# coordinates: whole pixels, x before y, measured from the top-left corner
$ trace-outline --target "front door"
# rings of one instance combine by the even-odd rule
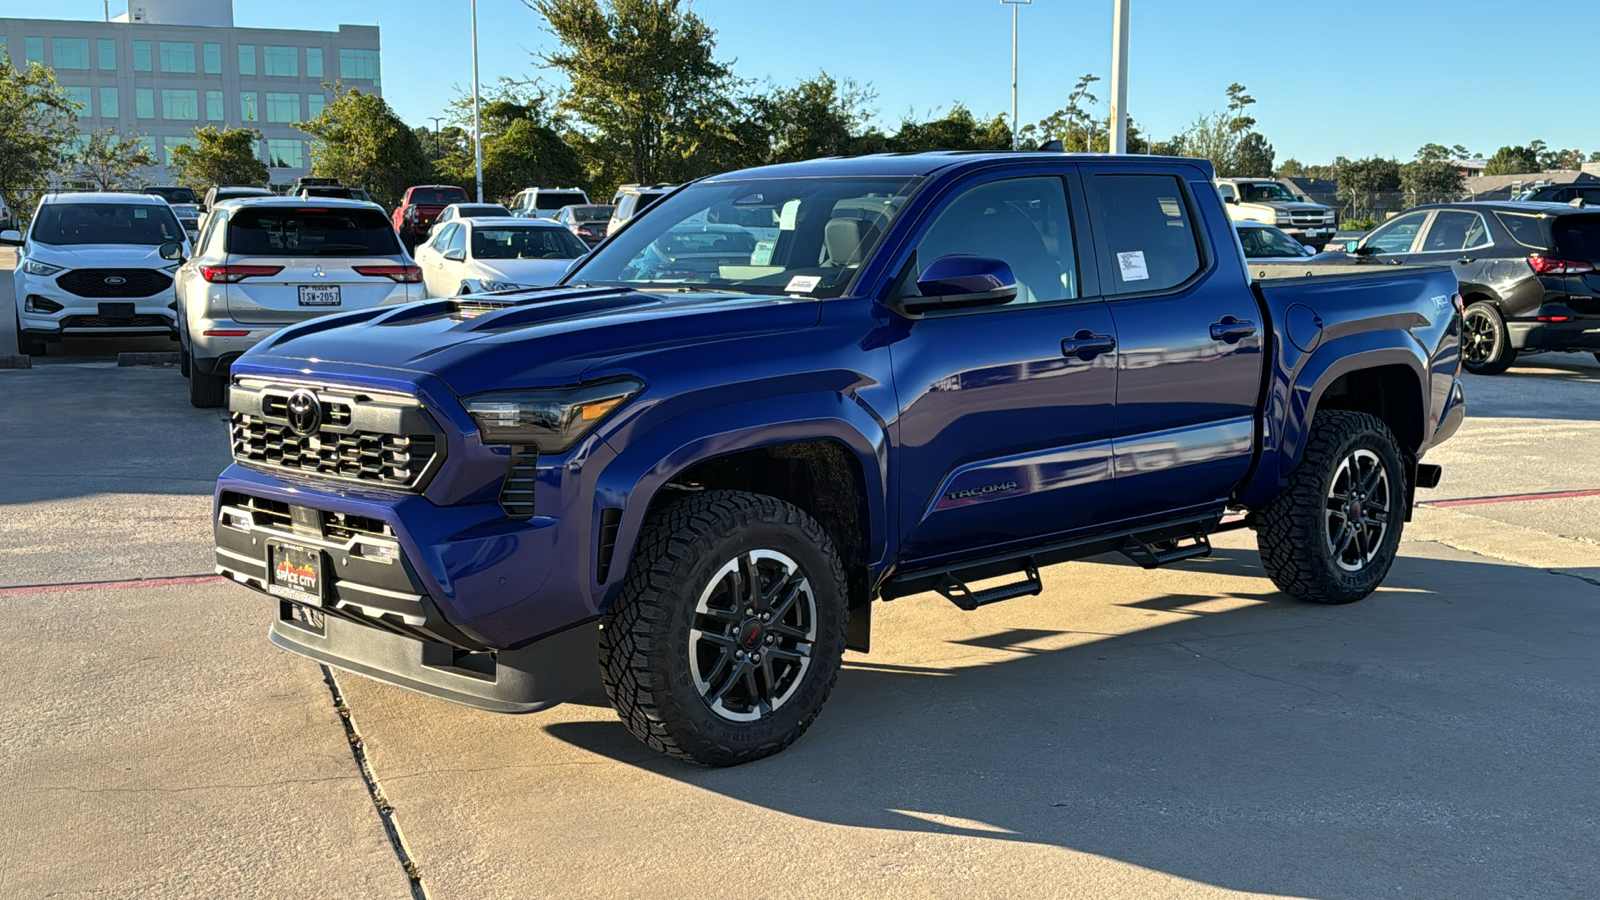
[[[906,334],[889,345],[900,402],[898,462],[903,561],[924,563],[973,556],[1092,526],[1105,517],[1111,491],[1111,433],[1118,353],[1110,312],[1091,284],[1085,295],[1069,204],[1068,165],[1034,175],[970,184],[951,192],[920,224],[895,291],[914,293],[916,273],[941,255],[966,254],[1002,259],[1011,266],[1019,285],[1019,298],[1003,306],[901,322]]]
[[[1114,448],[1116,516],[1124,520],[1173,514],[1220,504],[1240,485],[1253,459],[1257,400],[1262,384],[1265,323],[1252,290],[1242,282],[1229,220],[1207,222],[1199,217],[1195,196],[1211,188],[1198,168],[1187,181],[1178,175],[1125,172],[1112,164],[1083,165],[1083,183],[1099,251],[1101,279],[1119,342]]]

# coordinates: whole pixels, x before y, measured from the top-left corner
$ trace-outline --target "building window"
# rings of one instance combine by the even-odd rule
[[[192,121],[198,120],[198,105],[197,92],[193,90],[175,90],[167,89],[162,91],[162,102],[164,118],[169,120]]]
[[[241,44],[238,46],[239,68],[239,75],[256,75],[256,45]]]
[[[303,168],[303,142],[296,140],[288,140],[270,139],[266,141],[267,147],[267,166],[274,168]]]
[[[154,161],[161,162],[162,157],[154,138],[149,136],[139,136],[138,142]]]
[[[184,137],[169,137],[164,138],[164,148],[166,152],[166,159],[170,162],[172,158],[172,151],[178,147],[183,146],[194,146],[193,139]]]
[[[300,95],[296,93],[276,93],[268,92],[266,96],[266,121],[270,123],[289,124],[300,120]]]
[[[360,50],[340,49],[340,77],[347,79],[362,79],[376,82],[380,81],[379,50]]]
[[[323,78],[323,50],[319,48],[306,48],[306,73],[307,77]]]
[[[325,106],[325,95],[318,93],[307,95],[307,114],[308,120],[313,120],[320,116]]]
[[[98,53],[98,68],[103,71],[114,71],[116,67],[116,42],[112,39],[99,39],[97,43]]]
[[[53,66],[57,69],[84,70],[90,69],[89,39],[58,39],[52,39]]]
[[[196,64],[194,44],[189,42],[171,42],[161,41],[159,45],[160,68],[163,73],[186,73],[193,74],[196,70]]]
[[[153,89],[145,88],[136,88],[136,117],[140,119],[155,119]]]
[[[87,87],[80,87],[68,86],[63,88],[68,99],[79,106],[79,116],[86,118],[91,116],[91,106],[92,90]]]
[[[139,72],[152,72],[152,50],[150,41],[135,40],[133,44],[134,58],[134,71]]]
[[[206,119],[210,121],[220,121],[225,119],[223,91],[207,90],[206,95]]]
[[[259,101],[258,92],[247,91],[241,93],[241,120],[245,122],[254,122],[259,121]]]
[[[42,37],[25,37],[25,63],[38,63],[42,65],[46,63],[44,56],[44,42]]]
[[[221,44],[205,43],[203,47],[203,57],[204,73],[209,74],[221,74]]]
[[[298,77],[298,51],[295,47],[273,46],[268,45],[263,48],[264,75],[269,76]]]
[[[99,89],[100,107],[100,118],[105,119],[116,119],[120,117],[118,89],[114,87],[103,87]]]

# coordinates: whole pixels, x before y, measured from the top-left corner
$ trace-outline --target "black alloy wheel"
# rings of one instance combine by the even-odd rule
[[[1509,369],[1516,359],[1517,351],[1510,346],[1510,336],[1499,310],[1489,301],[1477,301],[1466,308],[1462,320],[1461,351],[1464,368],[1473,374],[1486,375],[1498,375]]]
[[[812,650],[817,634],[816,594],[795,560],[775,550],[756,549],[727,562],[713,576],[700,597],[689,630],[689,662],[697,691],[714,713],[733,722],[753,721],[783,707],[793,696],[812,664]]]
[[[1387,472],[1381,459],[1371,450],[1360,447],[1349,454],[1336,470],[1327,495],[1326,534],[1333,561],[1344,571],[1357,573],[1371,563],[1380,551],[1387,533],[1389,512],[1393,500]]]

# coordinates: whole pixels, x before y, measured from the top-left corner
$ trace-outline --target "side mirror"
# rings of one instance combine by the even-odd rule
[[[900,298],[897,302],[900,311],[907,315],[916,316],[935,311],[973,308],[1006,304],[1017,298],[1018,288],[1012,268],[1004,260],[960,254],[953,254],[937,258],[924,269],[917,281],[920,296]]]
[[[182,262],[184,258],[183,249],[183,243],[174,241],[162,244],[158,249],[158,255],[162,260]]]
[[[1304,255],[1309,256],[1317,255],[1318,251],[1313,247],[1302,244],[1302,251]]]
[[[454,248],[443,251],[442,256],[444,260],[460,262],[464,260],[466,255],[464,249],[460,248]]]
[[[1351,240],[1346,242],[1343,246],[1346,253],[1354,255],[1360,255],[1363,249],[1360,244],[1360,240]]]
[[[1230,204],[1237,205],[1238,201],[1237,197],[1231,197],[1225,196],[1223,199],[1226,204]]]
[[[0,232],[0,244],[15,246],[21,246],[24,242],[22,234],[16,230],[5,230]]]

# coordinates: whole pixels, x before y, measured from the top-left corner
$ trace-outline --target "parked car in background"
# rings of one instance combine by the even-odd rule
[[[46,195],[38,205],[26,236],[12,229],[0,233],[0,242],[20,247],[13,280],[19,352],[29,355],[44,355],[47,344],[78,337],[136,335],[176,335],[172,308],[174,259],[188,248],[187,234],[168,203],[157,195],[90,192]]]
[[[528,188],[520,191],[509,205],[512,214],[519,217],[542,218],[553,218],[560,209],[566,206],[588,204],[590,201],[585,191],[579,188]]]
[[[1521,354],[1547,351],[1600,353],[1600,211],[1552,203],[1500,202],[1470,202],[1417,207],[1387,221],[1347,248],[1353,254],[1399,264],[1448,266],[1456,273],[1466,307],[1463,320],[1462,355],[1465,368],[1474,374],[1503,374]]]
[[[3,198],[0,198],[0,230],[8,230],[15,229],[18,225],[12,211]]]
[[[619,187],[612,200],[613,212],[608,222],[606,230],[607,236],[613,234],[629,220],[667,194],[676,189],[679,185],[662,183],[650,185],[627,184]]]
[[[417,246],[415,254],[429,297],[448,297],[555,284],[589,248],[565,228],[549,220],[514,217],[495,218],[462,218],[441,227],[428,242]]]
[[[606,227],[615,207],[607,205],[570,205],[560,209],[554,218],[557,223],[566,227],[590,247],[597,245],[606,235]]]
[[[1236,222],[1248,221],[1259,222],[1280,228],[1300,242],[1320,252],[1336,232],[1336,213],[1332,208],[1300,199],[1283,183],[1268,179],[1224,178],[1217,180],[1216,184],[1232,220]]]
[[[1578,184],[1554,184],[1538,186],[1524,191],[1513,198],[1515,202],[1542,202],[1567,203],[1581,199],[1588,206],[1600,206],[1600,184],[1590,183]]]
[[[408,188],[399,205],[391,215],[392,225],[407,248],[413,248],[427,239],[433,222],[443,209],[453,204],[471,202],[467,193],[463,188],[453,185],[424,185]]]
[[[198,227],[203,230],[209,210],[221,201],[251,197],[268,197],[277,196],[269,189],[255,186],[237,185],[227,185],[223,186],[214,186],[208,189],[199,207]]]
[[[1299,261],[1318,253],[1315,249],[1301,243],[1289,234],[1274,226],[1253,222],[1239,222],[1234,224],[1245,256],[1249,260],[1288,260]]]
[[[359,197],[355,189],[342,186],[307,186],[302,188],[293,195],[301,199],[341,199],[366,201]]]
[[[494,204],[456,203],[445,207],[435,218],[430,229],[430,236],[438,231],[445,223],[462,218],[507,217],[512,215],[504,205]]]
[[[421,272],[404,251],[383,211],[359,200],[287,198],[224,200],[213,209],[194,253],[177,268],[177,302],[181,340],[180,369],[188,379],[191,404],[203,408],[225,404],[230,365],[239,355],[280,328],[323,315],[423,298]]]
[[[178,185],[151,185],[143,188],[142,193],[157,196],[167,201],[192,241],[198,235],[199,225],[199,208],[200,200],[192,189]]]

